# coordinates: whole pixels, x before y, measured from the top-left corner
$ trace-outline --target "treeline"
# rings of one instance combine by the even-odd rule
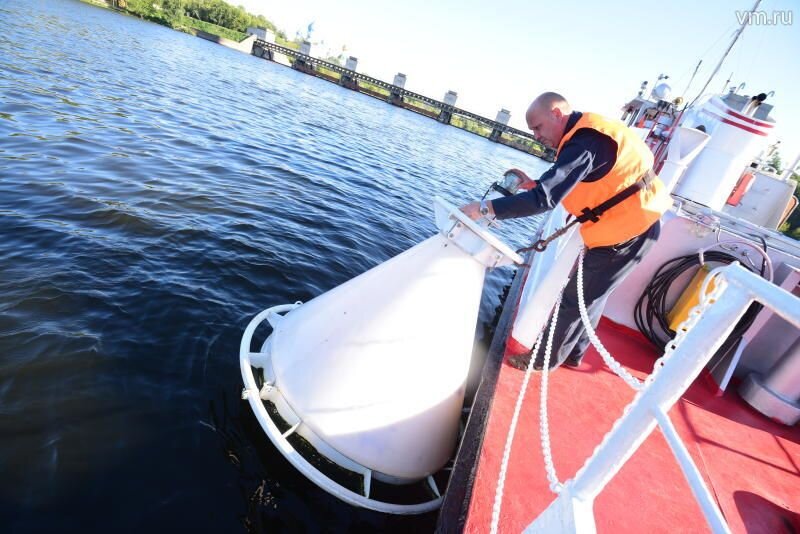
[[[276,28],[274,24],[262,15],[253,15],[247,12],[244,8],[233,6],[222,0],[111,0],[112,4],[133,14],[175,28],[182,26],[184,21],[184,17],[189,17],[238,32],[245,33],[248,27],[258,27],[270,29],[282,39],[286,39],[285,34]]]
[[[797,206],[784,223],[777,229],[784,234],[800,241],[800,206]],[[780,153],[776,150],[772,155],[767,164],[774,173],[779,175],[783,172],[784,168]],[[794,186],[794,196],[800,198],[800,174],[792,172],[790,179]]]
[[[270,29],[275,33],[279,33],[274,24],[262,15],[252,15],[240,7],[234,7],[221,0],[169,0],[182,4],[185,14],[191,17],[244,33],[248,27],[258,27]]]
[[[779,231],[795,239],[800,240],[800,206],[797,206],[785,223],[779,228]],[[795,196],[800,198],[800,175],[794,173],[792,177],[795,187]]]

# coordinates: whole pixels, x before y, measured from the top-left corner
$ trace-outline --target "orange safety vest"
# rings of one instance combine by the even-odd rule
[[[579,182],[561,202],[572,216],[580,216],[585,208],[594,208],[634,183],[653,167],[653,156],[646,144],[631,130],[619,121],[614,121],[597,114],[588,112],[583,114],[571,130],[564,135],[557,148],[557,158],[563,147],[578,130],[588,128],[601,132],[615,141],[617,145],[616,163],[604,177],[594,182]],[[582,224],[580,229],[585,245],[589,248],[614,245],[627,241],[643,233],[655,223],[672,204],[672,199],[659,178],[655,177],[651,184],[605,212],[597,222],[588,221]]]

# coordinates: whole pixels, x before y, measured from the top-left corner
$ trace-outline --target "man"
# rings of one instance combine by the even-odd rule
[[[592,326],[596,328],[608,297],[638,263],[658,238],[660,231],[659,218],[673,203],[660,181],[652,172],[653,157],[649,149],[639,137],[620,122],[607,119],[597,114],[572,111],[566,99],[557,93],[548,92],[537,97],[527,110],[526,121],[537,140],[556,149],[556,163],[536,181],[524,176],[526,191],[510,197],[468,204],[460,209],[474,220],[485,214],[500,220],[534,215],[553,209],[560,201],[572,216],[581,216],[586,208],[594,208],[640,181],[641,189],[632,189],[633,194],[612,207],[594,222],[590,220],[582,223],[580,229],[586,248],[584,263],[584,296]],[[574,271],[562,297],[554,337],[554,346],[558,346],[551,369],[563,364],[577,367],[590,343],[579,314]],[[531,355],[511,357],[509,361],[515,368],[526,369]],[[541,353],[533,368],[542,369]]]

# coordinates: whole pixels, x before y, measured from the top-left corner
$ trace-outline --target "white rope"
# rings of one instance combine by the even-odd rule
[[[641,392],[645,384],[650,384],[664,364],[664,359],[670,356],[687,332],[697,321],[703,310],[717,297],[720,288],[708,295],[701,291],[701,302],[691,312],[679,329],[675,338],[668,345],[663,356],[656,361],[653,373],[643,382],[630,374],[604,347],[591,324],[585,303],[583,277],[583,264],[585,249],[582,249],[579,257],[577,275],[577,291],[580,316],[591,342],[603,359],[607,366],[635,390]],[[558,479],[552,455],[547,410],[548,379],[553,339],[564,288],[562,288],[553,310],[543,359],[542,380],[540,391],[540,430],[541,444],[547,477],[551,491],[559,495],[565,486]],[[544,333],[543,328],[535,343],[529,360],[515,407],[504,449],[493,506],[490,534],[497,534],[509,459],[519,417],[530,377],[540,348]]]
[[[631,374],[616,360],[611,355],[603,345],[591,324],[586,307],[584,296],[583,273],[583,264],[585,249],[582,249],[578,261],[577,284],[577,292],[580,315],[588,336],[592,344],[601,356],[608,367],[631,387],[637,391],[643,388],[643,383]]]
[[[538,353],[543,336],[544,329],[539,334],[533,349],[523,380],[512,417],[510,425],[509,432],[507,436],[500,468],[493,506],[490,533],[496,534],[498,530],[499,521],[508,464],[519,415],[533,366],[533,363],[538,355]]]
[[[544,334],[543,327],[535,343],[528,363],[512,417],[504,449],[493,506],[490,533],[497,534],[509,459],[519,417],[529,381],[536,361]],[[554,310],[545,351],[542,378],[540,412],[540,430],[542,438],[542,446],[548,480],[552,491],[559,493],[562,487],[557,478],[551,452],[547,419],[546,403],[547,393],[547,379],[549,372],[549,364],[557,314],[563,293],[563,288],[557,299]]]
[[[559,481],[556,472],[552,456],[547,409],[547,398],[550,368],[550,361],[555,328],[556,323],[564,289],[562,288],[553,311],[545,352],[542,371],[542,382],[540,390],[540,432],[542,451],[550,490],[557,494],[561,492],[563,486]]]
[[[707,276],[700,293],[700,302],[689,313],[686,319],[678,326],[675,338],[666,345],[664,354],[655,362],[653,370],[645,381],[647,385],[651,384],[665,365],[666,361],[683,342],[689,332],[698,322],[705,311],[719,299],[727,283],[723,279],[719,280],[720,271],[724,266],[716,269]],[[623,417],[619,417],[615,422],[576,474],[573,480],[581,477],[591,462],[598,454],[601,449],[608,441],[610,437],[622,422]],[[623,410],[623,414],[629,412],[644,393],[644,388],[641,388],[635,395],[633,399]],[[716,279],[714,289],[706,293],[708,285],[712,279]],[[682,388],[687,389],[690,384],[683,384]],[[615,470],[619,466],[614,466]]]

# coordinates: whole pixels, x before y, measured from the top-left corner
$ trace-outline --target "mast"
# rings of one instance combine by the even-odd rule
[[[688,83],[686,88],[682,94],[682,98],[688,91],[693,81],[696,76],[699,69],[702,63],[702,58],[698,63]]]
[[[762,1],[763,0],[757,0],[747,15],[743,17],[743,21],[739,28],[734,35],[730,44],[701,90],[692,102],[692,104],[701,96],[702,96],[712,80],[716,75],[735,44],[748,24],[752,19],[752,15],[758,8]]]
[[[721,92],[723,92],[724,93],[727,88],[728,88],[729,84],[733,78],[734,72],[732,71],[729,76],[729,77],[723,85]]]

